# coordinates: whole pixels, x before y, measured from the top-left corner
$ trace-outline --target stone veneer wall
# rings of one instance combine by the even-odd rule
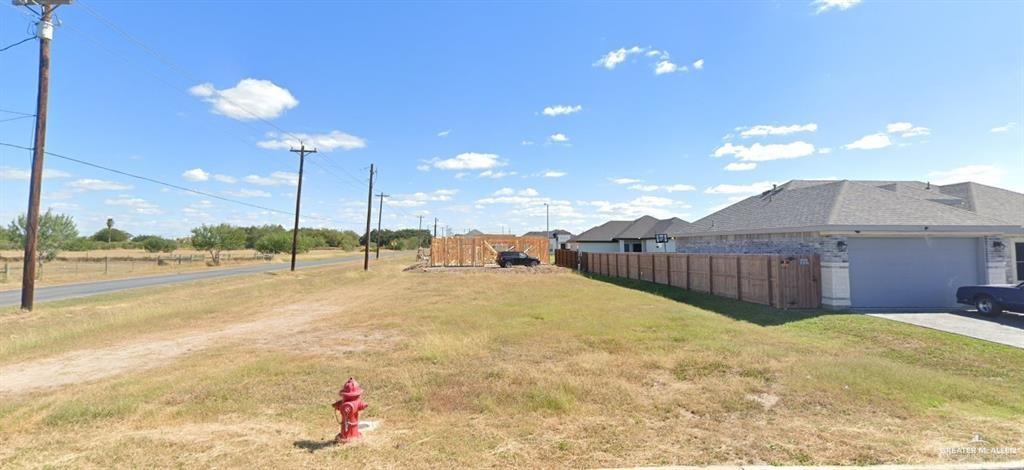
[[[719,253],[803,255],[818,254],[821,258],[821,270],[822,304],[828,308],[842,308],[850,306],[849,259],[846,247],[847,237],[799,234],[791,236],[787,234],[767,234],[758,236],[731,237],[727,236],[715,237],[704,237],[692,239],[676,238],[676,251],[683,253]]]

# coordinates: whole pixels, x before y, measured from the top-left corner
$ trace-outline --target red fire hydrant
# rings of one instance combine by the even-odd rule
[[[339,393],[342,399],[336,402],[332,405],[341,417],[338,420],[341,427],[341,432],[337,435],[336,440],[339,444],[363,437],[359,431],[359,413],[368,407],[367,403],[361,400],[362,390],[354,378],[349,378]]]

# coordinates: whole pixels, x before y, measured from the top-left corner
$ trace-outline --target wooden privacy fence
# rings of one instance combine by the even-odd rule
[[[817,255],[725,254],[647,253],[579,253],[582,271],[608,276],[643,280],[745,301],[782,308],[817,308],[821,306],[820,259]],[[570,259],[568,255],[556,253],[556,259]]]
[[[580,253],[574,250],[560,249],[555,251],[555,265],[561,267],[573,269],[577,269],[580,258]]]
[[[432,240],[430,262],[430,266],[483,266],[489,264],[494,264],[498,253],[504,251],[520,251],[539,259],[541,264],[549,264],[548,253],[549,243],[547,237],[520,237],[508,235],[484,235],[480,236],[439,237]]]

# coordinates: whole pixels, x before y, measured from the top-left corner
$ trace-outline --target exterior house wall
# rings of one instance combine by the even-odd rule
[[[1013,248],[1012,244],[1006,239],[1000,236],[992,236],[983,238],[983,243],[985,270],[985,279],[987,284],[1006,284],[1013,278],[1009,270],[1012,261],[1011,251]]]
[[[617,242],[574,242],[578,250],[582,252],[612,253],[620,251],[620,244]]]
[[[1016,244],[1024,244],[1024,236],[1018,236],[1003,236],[1002,240],[1005,245],[1005,249],[1008,255],[1007,258],[1007,281],[1010,283],[1014,283],[1024,281],[1024,276],[1018,275],[1017,268],[1018,263],[1024,262],[1024,259],[1019,259],[1016,255]]]
[[[643,241],[644,245],[644,252],[676,252],[676,244],[675,240],[671,239],[665,244],[659,244],[653,239],[646,239]]]
[[[618,252],[627,252],[625,245],[630,245],[630,249],[629,252],[633,252],[632,245],[638,243],[641,245],[641,251],[643,252],[648,251],[644,245],[644,240],[638,239],[620,239],[618,241],[619,247]]]

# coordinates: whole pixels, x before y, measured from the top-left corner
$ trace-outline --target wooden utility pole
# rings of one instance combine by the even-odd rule
[[[39,53],[37,95],[37,104],[32,166],[29,193],[29,200],[26,218],[21,306],[25,310],[32,310],[34,302],[34,288],[37,264],[37,247],[39,228],[39,216],[42,178],[44,163],[50,69],[50,46],[53,34],[53,24],[52,19],[53,11],[60,5],[48,3],[42,5],[42,15],[37,25],[37,36],[40,42]]]
[[[380,244],[382,225],[382,213],[383,201],[385,197],[390,197],[390,196],[382,192],[378,194],[380,199],[380,203],[378,213],[378,227],[377,234],[375,238],[376,251],[375,258],[379,260],[380,254]]]
[[[369,250],[372,209],[373,188],[374,170],[374,165],[371,163],[369,171],[369,179],[368,200],[366,224],[366,237],[364,251],[364,271],[368,270],[369,256]]]
[[[437,238],[437,233],[438,221],[438,217],[437,219],[435,216],[434,221],[433,238]]]
[[[296,203],[291,254],[290,270],[294,272],[296,263],[297,247],[299,232],[300,205],[301,197],[302,183],[304,167],[304,158],[306,154],[317,153],[317,149],[307,150],[300,141],[300,149],[290,149],[290,152],[299,153],[300,157],[300,163],[298,177],[296,197]]]

